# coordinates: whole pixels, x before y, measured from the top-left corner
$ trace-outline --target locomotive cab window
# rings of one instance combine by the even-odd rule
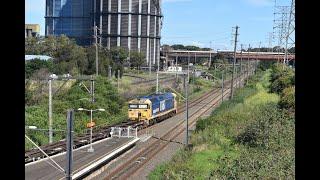
[[[129,109],[137,109],[138,107],[138,105],[134,104],[129,104]]]

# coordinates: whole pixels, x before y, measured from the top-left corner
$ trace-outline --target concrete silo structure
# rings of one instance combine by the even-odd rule
[[[136,51],[144,53],[146,57],[146,64],[152,63],[152,66],[157,65],[160,58],[160,54],[161,22],[162,18],[161,9],[161,0],[47,0],[46,8],[46,35],[55,35],[66,34],[67,36],[76,38],[80,45],[89,45],[95,42],[93,37],[94,33],[93,27],[97,26],[98,30],[98,42],[109,49],[120,46],[130,51]]]
[[[71,38],[74,38],[79,45],[88,45],[93,42],[93,38],[92,11],[93,5],[92,0],[46,0],[45,33],[46,36],[51,35],[61,35],[63,34]]]
[[[130,51],[134,51],[143,52],[146,56],[146,61],[147,65],[151,59],[152,65],[156,65],[160,56],[160,39],[161,21],[162,17],[161,12],[161,4],[160,0],[96,0],[94,8],[95,19],[94,24],[99,28],[98,33],[101,43],[109,49],[111,48],[120,46]]]

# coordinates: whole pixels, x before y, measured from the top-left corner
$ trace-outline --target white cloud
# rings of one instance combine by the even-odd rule
[[[272,6],[274,1],[272,0],[245,0],[250,4],[251,4],[255,6]]]

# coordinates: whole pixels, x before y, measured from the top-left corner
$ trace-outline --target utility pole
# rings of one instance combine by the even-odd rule
[[[73,149],[73,123],[74,113],[73,109],[69,110],[68,109],[67,116],[67,135],[66,133],[67,144],[66,161],[66,178],[67,180],[71,180],[72,179],[73,161],[73,157],[72,153]]]
[[[243,50],[242,52],[243,46],[243,44],[241,44],[241,52],[240,65],[240,71],[239,74],[241,78],[242,72],[242,54]],[[239,88],[241,87],[241,79],[240,77]]]
[[[240,65],[240,73],[242,73],[242,54],[243,50],[242,52],[243,46],[243,44],[241,44],[241,52]]]
[[[53,141],[52,123],[52,80],[50,76],[49,80],[48,84],[49,82],[49,110],[48,114],[49,118],[49,143],[50,145]]]
[[[189,82],[189,69],[190,59],[190,55],[188,52],[188,65],[187,72],[188,70],[187,74],[186,89],[186,147],[188,147],[188,128],[189,130],[188,125],[188,114],[189,116],[188,107],[188,98]]]
[[[149,59],[149,74],[151,77],[151,71],[152,73],[151,68],[151,45],[149,47],[149,55],[148,53]],[[149,38],[149,44],[151,44],[151,41]]]
[[[195,85],[194,87],[195,83],[195,79],[196,65],[195,67],[196,63],[197,54],[195,52],[195,58],[193,68],[193,79],[192,84],[193,82],[193,88],[191,89],[194,89]]]
[[[248,84],[249,74],[249,63],[250,62],[249,58],[250,60],[249,56],[250,52],[249,54],[250,49],[250,45],[249,43],[248,50],[248,54],[247,67],[247,73],[246,84]]]
[[[117,76],[118,74],[117,79],[117,85],[118,91],[119,93],[120,81],[119,83],[120,75],[120,70],[118,68],[118,72]]]
[[[208,70],[211,66],[211,49],[212,45],[211,47],[212,43],[210,40],[210,44],[209,57],[209,65]]]
[[[273,52],[272,41],[273,43],[272,39],[273,41],[273,32],[269,32],[269,45],[268,43],[269,49],[272,53]]]
[[[176,83],[178,79],[178,75],[177,66],[178,56],[176,56],[176,60],[175,64],[176,70]]]
[[[221,93],[222,95],[221,102],[223,102],[224,94],[223,96],[224,92],[224,69],[222,72],[222,81],[221,86],[222,92]]]
[[[156,83],[156,94],[158,94],[159,90],[159,63],[157,63],[157,68],[156,79],[157,77],[156,81],[157,85]],[[155,52],[154,51],[154,53],[155,53]]]
[[[91,80],[90,88],[91,98],[91,102],[94,103],[94,80],[92,74],[91,77],[90,82]]]
[[[156,94],[158,94],[159,90],[159,70],[157,70],[156,79]]]
[[[254,72],[256,75],[256,72],[258,64],[258,59],[255,60],[255,65]],[[259,52],[261,52],[261,40],[259,43]]]
[[[235,28],[236,28],[235,38],[234,49],[234,53],[233,68],[232,74],[231,87],[231,94],[230,99],[234,98],[233,97],[234,91],[233,93],[234,79],[235,66],[236,58],[236,54],[237,42],[237,38],[239,34],[238,33],[238,28],[240,27],[236,26]]]
[[[237,75],[238,77],[237,67],[235,67],[235,78],[234,79],[235,83],[234,81],[235,87],[236,88],[237,88],[238,82],[238,80]]]
[[[97,37],[98,39],[97,33],[98,27],[96,26],[94,26],[95,41],[96,53],[96,76],[98,76],[98,42]]]

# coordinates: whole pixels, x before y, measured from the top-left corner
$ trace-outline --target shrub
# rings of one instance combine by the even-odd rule
[[[286,88],[291,86],[294,85],[295,81],[294,73],[292,69],[282,64],[277,64],[273,66],[272,71],[271,80],[271,84],[270,88],[271,92],[279,94]]]
[[[277,62],[275,61],[262,61],[260,62],[259,63],[258,68],[264,71],[270,68],[272,68],[272,66]]]
[[[294,119],[284,111],[277,108],[276,104],[269,104],[262,108],[257,119],[248,126],[240,135],[235,138],[236,143],[240,143],[239,148],[239,156],[231,160],[227,154],[220,157],[219,160],[220,168],[211,171],[211,176],[215,179],[257,179],[255,178],[264,179],[294,179],[295,175],[295,160],[294,156],[295,134],[294,136],[295,130]]]
[[[290,86],[292,87],[289,87],[283,90],[280,97],[280,101],[279,104],[280,108],[291,110],[294,110],[295,108],[295,86]]]

